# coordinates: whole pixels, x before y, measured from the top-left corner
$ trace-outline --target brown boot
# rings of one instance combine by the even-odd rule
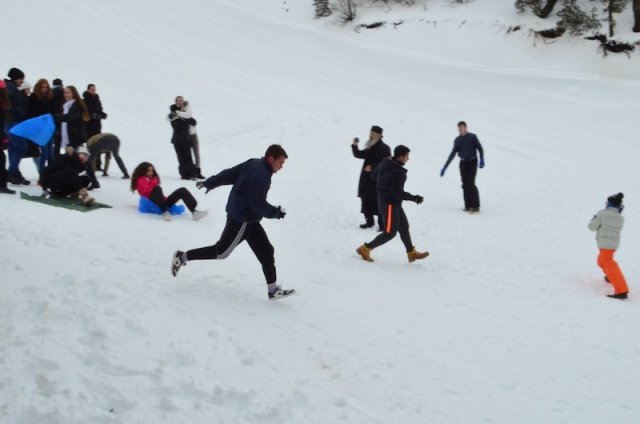
[[[89,195],[88,190],[85,188],[81,188],[78,192],[78,199],[86,206],[90,206],[94,203],[95,199]]]
[[[365,244],[362,245],[356,249],[356,251],[362,258],[364,260],[368,262],[374,262],[370,255],[370,250]]]
[[[409,252],[407,252],[408,261],[411,262],[415,262],[413,261],[424,259],[429,256],[429,252],[418,252],[414,247],[413,250]]]

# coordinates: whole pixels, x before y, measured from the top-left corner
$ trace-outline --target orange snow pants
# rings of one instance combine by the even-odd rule
[[[616,250],[608,249],[600,249],[600,253],[598,257],[598,265],[603,271],[609,281],[613,286],[616,294],[623,293],[628,293],[628,287],[624,276],[613,256]]]

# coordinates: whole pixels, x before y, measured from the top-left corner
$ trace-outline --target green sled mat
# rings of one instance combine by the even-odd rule
[[[112,208],[112,206],[106,204],[95,202],[90,206],[83,205],[79,200],[67,197],[60,197],[52,195],[47,196],[41,195],[33,196],[21,191],[21,198],[27,200],[63,208],[75,210],[82,212],[87,212],[102,208]]]

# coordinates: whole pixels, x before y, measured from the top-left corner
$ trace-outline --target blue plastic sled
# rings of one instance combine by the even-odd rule
[[[147,198],[141,196],[139,202],[139,211],[143,213],[162,214],[160,207],[155,204]],[[173,204],[168,210],[171,215],[182,215],[185,211],[185,205],[177,205]]]
[[[14,135],[29,139],[30,140],[42,147],[46,145],[50,141],[55,130],[55,125],[54,120],[51,114],[46,114],[30,119],[26,120],[16,125],[10,129],[10,133]]]

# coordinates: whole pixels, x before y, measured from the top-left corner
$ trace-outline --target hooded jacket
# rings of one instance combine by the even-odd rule
[[[407,171],[403,165],[391,158],[386,158],[378,165],[372,173],[371,178],[375,180],[378,196],[378,202],[380,206],[391,204],[401,205],[403,200],[413,200],[413,195],[404,191],[404,187],[407,177]]]
[[[620,235],[624,222],[624,218],[621,214],[618,208],[612,207],[608,207],[600,211],[594,216],[588,226],[591,231],[596,231],[596,236],[597,244],[599,249],[610,249],[615,250],[619,247],[620,241]]]

